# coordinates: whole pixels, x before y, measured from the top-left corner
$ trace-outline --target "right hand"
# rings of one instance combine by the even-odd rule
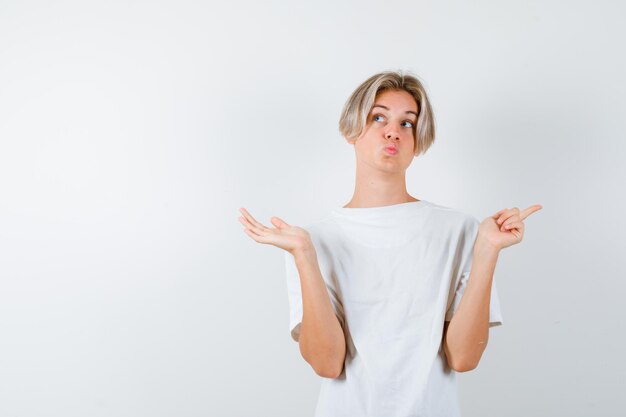
[[[245,208],[238,209],[243,215],[243,217],[239,217],[239,221],[245,226],[244,232],[257,242],[264,244],[270,244],[285,250],[293,254],[294,252],[312,247],[309,233],[301,227],[289,225],[278,217],[272,217],[271,221],[275,228],[268,228],[253,218]]]

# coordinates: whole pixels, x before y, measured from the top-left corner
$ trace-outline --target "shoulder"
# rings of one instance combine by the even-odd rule
[[[335,227],[335,223],[331,215],[326,215],[316,219],[305,224],[303,228],[307,230],[310,234],[319,234],[321,235],[330,231]]]
[[[429,203],[428,206],[435,218],[443,222],[456,229],[468,232],[471,232],[478,229],[480,222],[476,217],[468,212],[463,210],[442,205],[441,204]]]
[[[335,240],[334,238],[338,236],[337,231],[337,225],[333,218],[329,214],[306,223],[303,227],[309,234],[315,246],[319,248],[325,244],[329,244]]]

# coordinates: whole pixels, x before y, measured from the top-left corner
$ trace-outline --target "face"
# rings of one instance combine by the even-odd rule
[[[355,141],[349,142],[354,144],[358,162],[367,165],[372,168],[389,172],[405,172],[415,157],[415,141],[414,132],[417,120],[418,107],[415,99],[406,91],[387,90],[378,94],[368,115],[366,128],[360,137]]]

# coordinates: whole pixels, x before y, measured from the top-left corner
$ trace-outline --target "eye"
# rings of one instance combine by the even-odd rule
[[[379,117],[383,118],[385,116],[379,115],[381,114],[377,114],[373,116],[373,120],[376,121],[378,120],[375,120]]]
[[[407,123],[410,125],[406,126],[404,127],[412,128],[414,126],[412,121],[408,120],[406,120],[402,123]]]

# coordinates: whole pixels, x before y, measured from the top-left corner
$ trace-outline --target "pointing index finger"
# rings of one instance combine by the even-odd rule
[[[522,211],[520,214],[521,219],[523,220],[535,212],[543,208],[541,205],[537,204],[530,206]]]

